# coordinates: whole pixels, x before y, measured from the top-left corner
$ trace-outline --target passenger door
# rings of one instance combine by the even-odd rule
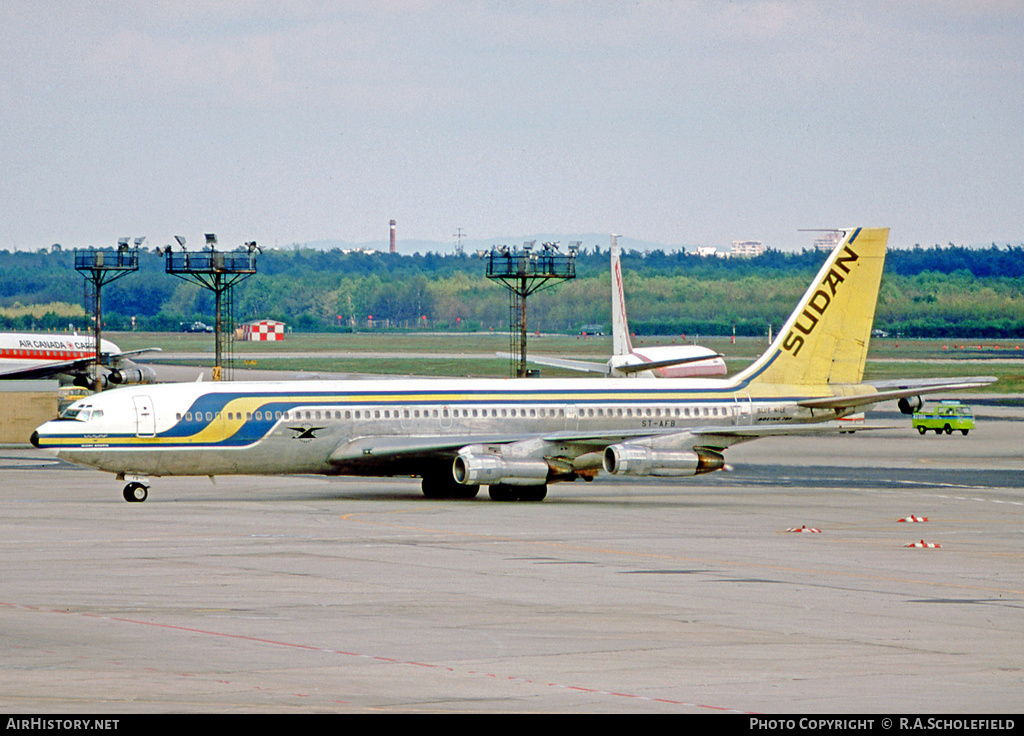
[[[138,395],[133,397],[136,414],[137,436],[144,437],[151,437],[155,435],[155,415],[151,398],[147,396]]]

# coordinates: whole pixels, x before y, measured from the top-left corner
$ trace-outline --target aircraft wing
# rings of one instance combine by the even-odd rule
[[[653,433],[648,429],[621,432],[603,433],[568,431],[559,431],[542,434],[506,434],[496,433],[489,435],[473,434],[449,436],[407,436],[389,435],[360,437],[340,444],[330,455],[329,460],[336,464],[350,464],[369,463],[387,458],[411,456],[432,456],[438,458],[455,455],[460,449],[469,445],[507,445],[531,440],[601,446],[633,437],[650,437]]]
[[[546,445],[573,446],[570,456],[602,450],[609,445],[624,442],[639,442],[681,450],[700,448],[721,451],[735,444],[769,436],[818,436],[871,430],[892,429],[890,425],[862,425],[852,426],[835,422],[824,422],[819,424],[779,426],[712,426],[681,430],[673,429],[657,432],[647,429],[607,432],[558,431],[544,434],[518,434],[468,435],[443,437],[433,436],[365,436],[342,443],[330,455],[329,460],[334,465],[351,467],[368,466],[408,459],[452,460],[466,446],[500,446],[538,442]]]
[[[544,437],[548,441],[600,448],[620,442],[638,442],[656,447],[663,447],[678,450],[689,450],[700,448],[721,451],[737,444],[761,438],[777,436],[824,436],[851,433],[857,431],[874,431],[894,428],[894,425],[874,425],[841,423],[836,420],[814,424],[775,425],[771,426],[739,425],[709,426],[679,430],[675,429],[652,433],[648,428],[631,432],[621,432],[614,435],[589,434],[564,432]]]
[[[117,359],[126,358],[150,352],[162,352],[162,348],[154,347],[152,348],[147,348],[121,352],[122,353],[111,354],[107,357],[112,361]]]
[[[608,363],[598,363],[583,361],[537,356],[528,356],[528,362],[546,366],[556,367],[583,372],[598,373],[604,375],[610,375],[610,368]],[[496,356],[508,359],[512,357],[509,353],[497,352]],[[640,370],[646,370],[645,367]]]
[[[607,432],[566,430],[535,434],[470,434],[458,436],[369,436],[352,439],[338,446],[329,458],[337,466],[370,466],[390,461],[413,458],[437,460],[452,459],[462,448],[472,445],[510,446],[519,443],[536,442],[548,445],[568,445],[576,448],[568,451],[569,456],[597,451],[616,443],[631,442],[680,450],[705,449],[721,451],[733,445],[764,437],[824,435],[893,428],[887,425],[855,425],[839,422],[763,426],[751,425],[728,425],[654,431],[648,428]],[[797,403],[804,407],[822,409],[850,409],[923,394],[980,387],[994,383],[997,377],[977,377],[894,380],[873,382],[869,385],[874,392],[806,399]]]
[[[816,424],[810,424],[779,426],[757,426],[711,427],[697,429],[692,431],[695,438],[692,446],[706,448],[721,451],[740,443],[767,437],[780,436],[823,436],[843,434],[864,431],[874,431],[895,429],[896,425],[869,424],[829,421]]]
[[[463,447],[473,444],[507,444],[528,439],[533,436],[507,435],[421,436],[408,436],[390,435],[388,436],[364,436],[340,444],[329,457],[330,463],[347,465],[372,464],[381,460],[415,456],[429,456],[438,457],[453,456]]]
[[[610,375],[610,366],[606,363],[595,363],[583,361],[535,356],[527,359],[529,362],[583,372],[598,373],[604,375]]]
[[[826,397],[808,399],[798,402],[800,406],[811,408],[833,409],[854,408],[891,400],[911,397],[925,394],[979,387],[989,385],[997,381],[997,377],[985,376],[981,377],[940,378],[892,380],[865,383],[875,389],[874,393]]]

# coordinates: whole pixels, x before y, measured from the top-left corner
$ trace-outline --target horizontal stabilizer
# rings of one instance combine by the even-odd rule
[[[883,381],[867,384],[876,389],[875,393],[815,398],[799,401],[799,405],[807,408],[830,409],[853,408],[893,400],[925,394],[982,387],[998,381],[995,376],[977,377],[920,379]]]
[[[711,360],[724,359],[723,355],[715,353],[705,355],[646,362],[645,363],[616,365],[614,369],[621,373],[628,374],[653,370],[678,365],[702,362]]]

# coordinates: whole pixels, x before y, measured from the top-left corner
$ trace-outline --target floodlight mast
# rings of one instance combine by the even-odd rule
[[[188,253],[185,249],[185,237],[174,236],[183,251],[175,254],[169,244],[163,251],[166,261],[166,272],[170,274],[213,291],[215,296],[215,357],[214,380],[230,380],[233,365],[230,348],[234,328],[233,309],[233,287],[256,272],[256,255],[260,250],[255,241],[247,242],[245,248],[228,253],[216,250],[217,236],[209,232],[205,236],[206,247],[202,253]]]
[[[102,347],[102,286],[138,270],[138,249],[146,237],[136,237],[134,249],[130,247],[131,238],[119,238],[117,252],[111,254],[106,250],[92,249],[75,252],[75,268],[86,280],[86,285],[92,287],[91,292],[87,291],[86,300],[91,295],[93,303],[94,335],[94,357],[92,381],[92,391],[101,391],[104,383],[101,367],[103,362]]]
[[[574,278],[576,251],[571,248],[568,256],[558,253],[558,243],[544,243],[540,252],[534,252],[535,241],[525,241],[521,251],[504,245],[492,247],[488,257],[487,278],[501,282],[508,289],[510,297],[510,349],[512,364],[512,376],[527,377],[527,311],[526,300],[529,295],[562,281]]]

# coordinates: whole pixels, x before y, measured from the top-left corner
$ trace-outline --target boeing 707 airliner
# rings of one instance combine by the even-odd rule
[[[493,500],[539,501],[545,497],[550,483],[594,478],[601,470],[616,476],[690,476],[722,469],[730,446],[769,435],[850,431],[832,422],[887,400],[900,400],[901,409],[911,411],[920,394],[989,384],[995,378],[925,379],[870,384],[862,381],[888,237],[887,228],[857,228],[846,231],[768,350],[745,370],[726,378],[487,379],[189,383],[123,387],[77,401],[58,419],[41,425],[31,438],[34,445],[72,463],[107,471],[128,482],[122,493],[129,502],[147,498],[150,477],[166,476],[307,474],[420,477],[424,495],[433,498],[473,498],[485,484]]]
[[[21,379],[37,379],[63,375],[71,377],[76,385],[87,387],[92,385],[91,370],[96,361],[95,337],[89,336],[54,334],[0,333],[0,380]],[[128,357],[160,349],[152,348],[123,352],[113,342],[101,340],[101,365],[105,366],[102,383],[106,385],[154,383],[156,378],[151,368],[133,363]]]

